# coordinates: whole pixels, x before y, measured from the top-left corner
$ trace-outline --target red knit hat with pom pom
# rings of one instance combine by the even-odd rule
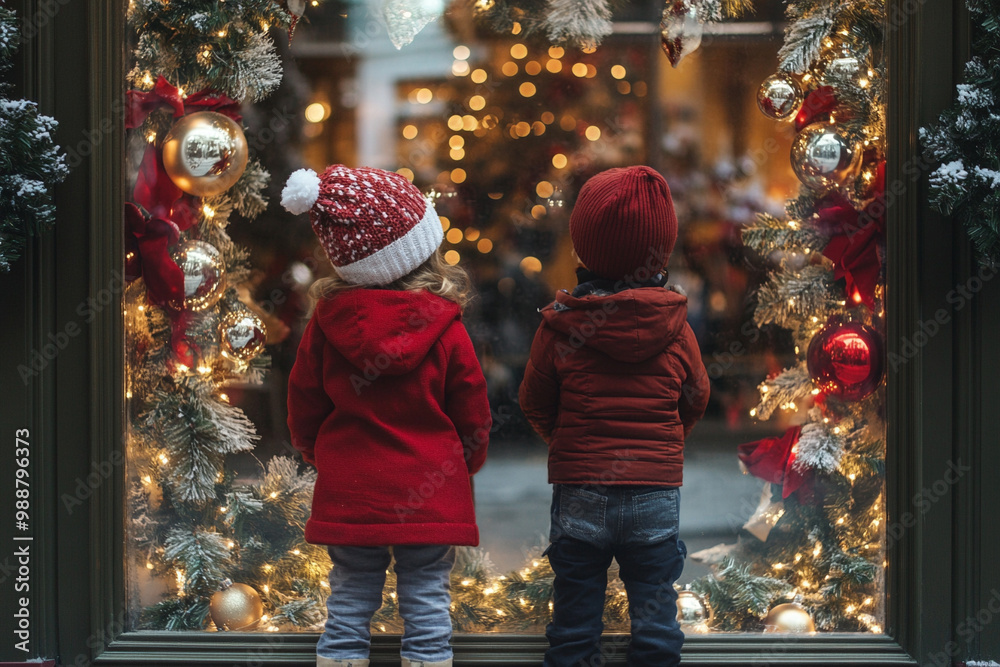
[[[308,169],[298,170],[291,175],[282,193],[282,205],[293,214],[309,213],[312,227],[337,272],[345,281],[360,285],[383,285],[391,283],[415,270],[435,252],[443,240],[443,228],[434,208],[415,186],[399,174],[375,168],[351,168],[341,165],[331,165],[320,176]]]

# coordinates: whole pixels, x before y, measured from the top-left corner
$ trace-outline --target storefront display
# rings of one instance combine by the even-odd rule
[[[961,610],[989,609],[982,543],[983,472],[997,457],[981,443],[992,432],[987,370],[998,354],[984,351],[984,327],[998,318],[974,304],[995,296],[992,126],[995,107],[987,54],[967,64],[955,107],[913,139],[935,114],[904,99],[929,64],[900,57],[926,49],[927,7],[914,28],[879,1],[606,0],[129,0],[126,7],[93,7],[89,20],[122,46],[94,78],[114,130],[91,147],[93,207],[105,220],[58,243],[90,233],[89,291],[107,275],[120,280],[86,310],[60,302],[60,317],[88,316],[96,334],[85,355],[99,388],[86,398],[92,461],[117,461],[50,526],[65,526],[86,501],[88,539],[91,576],[71,591],[64,545],[44,562],[63,574],[47,600],[89,600],[95,620],[38,649],[103,664],[313,664],[315,640],[326,622],[331,563],[326,547],[304,539],[317,472],[292,445],[287,423],[288,378],[314,302],[309,286],[334,271],[309,224],[325,166],[377,167],[414,184],[441,222],[443,262],[468,270],[474,295],[462,318],[486,379],[493,426],[486,465],[471,481],[481,543],[459,548],[450,588],[456,664],[540,664],[553,607],[553,572],[547,555],[550,501],[545,444],[527,422],[517,397],[542,308],[576,285],[580,264],[567,228],[582,183],[608,168],[646,164],[668,182],[680,230],[663,282],[683,296],[712,390],[705,417],[686,438],[679,522],[688,557],[676,590],[686,659],[711,665],[735,661],[807,664],[914,664],[955,634]],[[36,114],[34,142],[16,158],[37,171],[31,197],[0,204],[0,268],[15,267],[7,219],[31,218],[40,230],[53,218],[46,190],[69,173],[50,136],[55,122]],[[623,664],[633,613],[617,565],[611,565],[603,615],[606,664]],[[372,664],[397,664],[403,625],[392,566],[373,626]],[[947,554],[949,623],[928,632],[931,555]],[[931,205],[963,222],[978,254],[979,273],[961,239],[927,222]],[[996,13],[976,5],[972,46],[988,54],[994,40]],[[60,445],[37,462],[69,480],[71,454]],[[978,632],[950,657],[991,656],[992,640]],[[375,356],[356,381],[374,387],[383,369]],[[56,271],[34,263],[45,250],[26,235],[30,271]],[[951,260],[938,266],[932,240],[948,237]],[[421,506],[438,491],[431,476],[410,501]],[[31,176],[0,165],[0,187]],[[963,594],[959,562],[976,565]],[[964,513],[953,537],[931,537]],[[29,399],[62,410],[37,388]],[[977,340],[973,359],[958,341]]]

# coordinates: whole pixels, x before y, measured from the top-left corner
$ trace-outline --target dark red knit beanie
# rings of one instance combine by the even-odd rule
[[[665,266],[676,242],[678,225],[668,185],[660,174],[645,165],[606,170],[589,179],[581,189],[570,219],[570,233],[574,248],[583,263],[594,273],[611,280],[634,279],[638,273],[655,272]]]

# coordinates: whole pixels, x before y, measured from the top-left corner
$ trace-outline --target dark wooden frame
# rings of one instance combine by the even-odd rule
[[[112,128],[89,142],[91,151],[58,192],[59,225],[55,234],[32,242],[28,255],[10,278],[0,275],[0,310],[24,327],[0,327],[0,340],[13,359],[0,368],[3,434],[30,424],[37,449],[34,464],[37,557],[31,604],[37,615],[35,650],[44,655],[59,656],[63,665],[118,664],[146,665],[313,664],[313,635],[122,632],[124,589],[123,474],[104,477],[71,514],[63,503],[95,462],[117,461],[123,446],[122,321],[116,301],[97,316],[59,357],[24,388],[15,368],[46,342],[46,335],[82,318],[77,307],[116,282],[122,254],[121,215],[123,201],[121,85],[123,69],[124,2],[81,0],[51,5],[23,0],[20,7],[29,17],[55,5],[56,12],[25,47],[19,87],[62,120],[59,139],[73,147],[108,118]],[[1000,488],[988,474],[1000,469],[1000,393],[989,369],[1000,368],[998,346],[991,343],[1000,327],[1000,280],[988,284],[907,362],[891,369],[888,380],[888,515],[891,526],[914,508],[914,496],[940,478],[949,460],[959,459],[974,466],[894,541],[889,549],[888,622],[884,636],[828,635],[785,640],[745,635],[690,637],[685,647],[685,663],[707,665],[787,664],[806,665],[912,665],[948,652],[954,657],[1000,657],[1000,633],[981,632],[952,651],[949,643],[961,639],[961,621],[983,609],[1000,585],[998,569],[985,567],[1000,549],[1000,531],[988,512],[1000,505]],[[948,303],[948,292],[976,271],[964,235],[926,208],[925,174],[910,175],[917,151],[916,130],[950,102],[967,46],[967,19],[959,0],[889,0],[889,17],[905,16],[888,41],[891,77],[888,182],[906,184],[889,206],[888,348],[898,356],[921,322]],[[456,663],[486,665],[540,664],[546,641],[539,635],[469,635],[455,638]],[[377,637],[373,649],[374,664],[398,664],[398,638]],[[20,659],[2,646],[0,658]],[[610,664],[625,664],[621,650]]]

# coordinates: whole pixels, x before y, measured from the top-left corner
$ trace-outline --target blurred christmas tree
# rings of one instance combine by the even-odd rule
[[[884,595],[884,394],[880,384],[884,373],[883,318],[884,220],[884,70],[880,55],[884,6],[879,2],[838,3],[810,0],[789,3],[785,45],[779,54],[780,72],[763,82],[757,99],[762,111],[771,118],[793,122],[798,133],[792,147],[792,168],[803,184],[797,197],[787,203],[785,220],[763,214],[742,233],[745,244],[776,263],[770,279],[758,292],[755,323],[786,328],[795,338],[798,363],[760,384],[761,400],[750,416],[767,420],[779,410],[796,414],[798,424],[781,436],[739,446],[739,457],[746,470],[766,481],[759,506],[744,526],[745,532],[736,545],[718,547],[697,556],[715,565],[715,573],[692,584],[693,590],[709,599],[718,630],[761,630],[770,632],[851,631],[881,632]]]

